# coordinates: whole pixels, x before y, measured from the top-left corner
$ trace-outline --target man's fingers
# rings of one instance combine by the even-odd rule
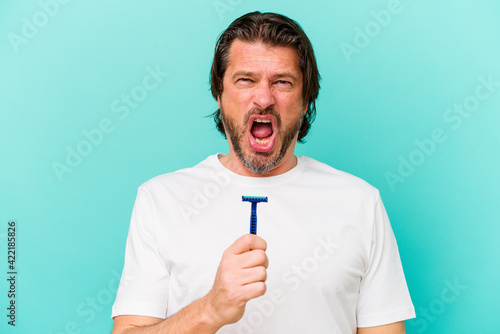
[[[255,282],[265,282],[267,279],[267,272],[265,268],[261,266],[257,266],[259,267],[248,268],[243,270],[244,274],[243,278],[242,285],[246,285],[251,284]]]
[[[267,288],[265,283],[260,281],[258,282],[254,282],[243,286],[241,292],[242,290],[242,299],[247,301],[251,299],[259,297],[265,294]]]
[[[264,239],[256,235],[252,234],[246,234],[236,240],[227,250],[228,251],[233,254],[241,254],[247,252],[251,250],[258,249],[265,251],[267,248],[267,244]]]
[[[235,288],[237,287],[238,289],[247,285],[257,282],[265,282],[267,279],[267,273],[266,269],[262,266],[257,267],[249,268],[241,270],[241,274],[236,276],[233,275],[229,276],[224,276],[221,281],[223,286]]]
[[[266,286],[268,259],[266,253],[267,244],[263,239],[256,235],[247,234],[237,239],[230,247],[225,250],[218,268],[213,287],[208,295],[212,305],[216,306],[217,312],[222,318],[233,319],[240,319],[244,311],[246,302],[252,299],[263,295],[266,291]]]
[[[249,268],[257,266],[264,266],[266,269],[268,265],[268,261],[266,253],[262,250],[253,250],[237,255],[236,255],[241,268]]]

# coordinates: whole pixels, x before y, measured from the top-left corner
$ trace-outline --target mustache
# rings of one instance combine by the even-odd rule
[[[274,117],[276,121],[276,125],[279,129],[281,126],[281,118],[279,113],[273,108],[264,108],[266,109],[258,108],[252,108],[246,113],[244,121],[244,124],[248,124],[250,117],[254,115],[270,115]]]

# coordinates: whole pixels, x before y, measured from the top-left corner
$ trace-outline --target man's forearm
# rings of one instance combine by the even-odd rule
[[[120,330],[113,331],[113,334],[158,334],[162,333],[175,334],[215,334],[222,326],[215,323],[214,319],[207,309],[205,296],[182,309],[175,314],[155,324],[148,325],[132,324],[129,325]]]

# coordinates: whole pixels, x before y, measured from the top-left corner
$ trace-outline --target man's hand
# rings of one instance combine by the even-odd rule
[[[205,297],[209,307],[212,312],[215,322],[223,325],[236,322],[241,319],[244,313],[246,304],[249,300],[263,295],[266,291],[266,287],[265,283],[267,276],[268,259],[265,253],[267,246],[266,242],[258,236],[252,234],[248,234],[239,238],[228,248],[224,252],[218,268],[214,284],[211,290]]]

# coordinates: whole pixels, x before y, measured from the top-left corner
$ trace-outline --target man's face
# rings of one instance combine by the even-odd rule
[[[293,49],[288,47],[270,47],[259,42],[255,43],[247,43],[237,39],[232,44],[230,51],[229,62],[223,80],[223,92],[218,101],[231,152],[235,154],[244,166],[254,174],[262,174],[266,173],[284,161],[294,157],[294,149],[303,117],[307,107],[302,97],[302,73],[299,67],[298,53]]]

